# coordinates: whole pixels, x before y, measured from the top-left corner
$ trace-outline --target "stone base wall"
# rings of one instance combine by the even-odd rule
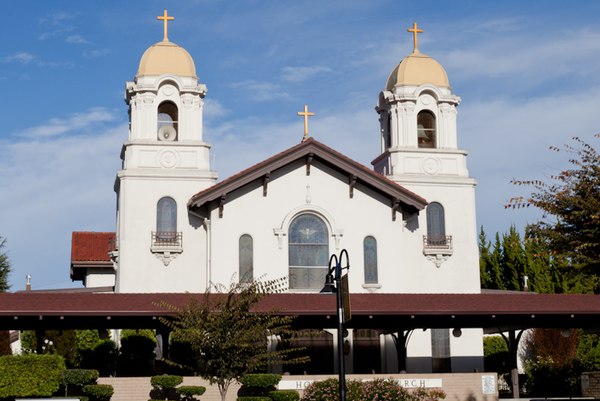
[[[373,375],[347,375],[347,380],[369,380],[377,377],[398,379],[406,387],[426,386],[424,387],[439,386],[447,393],[446,401],[498,401],[498,392],[497,377],[496,373],[457,373],[455,374],[417,374]],[[113,386],[115,391],[111,401],[148,401],[151,388],[149,377],[136,377],[134,378],[101,378],[97,381],[102,384],[109,384]],[[313,375],[291,376],[285,375],[282,380],[279,387],[302,389],[313,381],[323,380],[330,377],[338,377],[334,375]],[[207,381],[197,377],[184,377],[183,385],[201,385],[207,388],[206,393],[200,397],[202,401],[220,401],[220,395],[217,387],[209,385]],[[236,401],[239,386],[236,382],[229,388],[226,401]]]

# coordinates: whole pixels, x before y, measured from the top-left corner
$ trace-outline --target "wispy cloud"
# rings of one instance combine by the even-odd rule
[[[107,55],[110,54],[110,50],[106,48],[101,49],[87,50],[83,52],[83,57],[90,59],[102,57]]]
[[[252,80],[247,80],[231,84],[231,87],[248,92],[249,96],[255,101],[267,101],[280,99],[283,100],[290,100],[291,96],[287,93],[277,84],[270,82],[263,82]]]
[[[28,64],[37,60],[37,56],[27,52],[19,52],[12,54],[13,55],[6,56],[0,59],[3,63],[14,63],[12,62],[23,64]]]
[[[215,99],[208,98],[204,100],[204,116],[205,120],[209,122],[214,119],[227,115],[229,112],[229,110],[225,108],[221,102]]]
[[[308,80],[319,74],[328,73],[332,71],[329,67],[323,66],[299,66],[295,67],[289,66],[285,66],[282,71],[282,80],[289,82],[303,82]]]
[[[17,136],[29,138],[36,138],[53,137],[76,131],[83,131],[88,129],[98,123],[114,121],[116,115],[103,108],[93,108],[83,113],[77,113],[73,114],[67,118],[52,118],[46,123],[38,126],[27,128],[18,132]]]
[[[73,34],[75,35],[70,35],[65,38],[65,40],[67,43],[78,44],[86,44],[91,43],[82,36],[78,34]]]

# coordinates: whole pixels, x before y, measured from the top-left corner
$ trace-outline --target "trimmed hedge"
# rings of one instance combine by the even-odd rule
[[[175,389],[180,396],[182,400],[187,401],[191,401],[195,399],[194,396],[200,396],[204,394],[207,388],[203,386],[181,386]]]
[[[269,392],[269,397],[270,397],[272,401],[298,401],[300,400],[300,396],[298,391],[294,390],[277,390]]]
[[[94,369],[68,369],[63,371],[61,375],[61,383],[66,386],[72,385],[73,386],[83,386],[87,384],[95,384],[99,376],[99,372]]]
[[[61,383],[61,374],[65,369],[65,363],[63,358],[58,355],[44,355],[30,354],[32,355],[12,356],[4,356],[0,357],[0,398],[39,397],[47,397],[51,396],[58,391]]]
[[[178,385],[182,383],[183,379],[182,376],[174,375],[162,375],[158,376],[151,376],[151,384],[153,388],[160,390],[166,390],[174,388]]]
[[[83,387],[84,393],[88,395],[91,401],[108,401],[113,396],[114,390],[112,386],[107,384],[88,384]]]
[[[240,383],[246,386],[251,387],[256,387],[265,388],[272,387],[276,386],[279,382],[281,380],[282,376],[278,374],[245,374],[240,379]]]

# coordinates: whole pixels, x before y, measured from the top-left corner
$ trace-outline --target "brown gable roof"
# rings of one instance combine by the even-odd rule
[[[272,172],[287,165],[292,162],[305,157],[311,157],[350,176],[354,176],[361,183],[384,194],[392,200],[397,200],[408,213],[415,213],[427,206],[427,201],[421,197],[383,176],[312,138],[308,139],[255,165],[236,174],[213,186],[194,195],[188,203],[188,209],[198,211],[210,202],[216,200],[241,187],[263,177]]]
[[[115,232],[72,232],[72,238],[71,261],[71,279],[76,280],[81,279],[85,269],[92,267],[95,268],[113,268],[109,255],[109,251],[114,247],[115,236]]]

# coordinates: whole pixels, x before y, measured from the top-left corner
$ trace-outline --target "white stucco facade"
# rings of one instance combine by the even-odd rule
[[[116,245],[111,254],[115,272],[89,270],[85,282],[88,287],[114,285],[115,292],[138,293],[161,292],[204,292],[212,282],[226,285],[240,278],[240,265],[250,266],[252,277],[270,279],[290,276],[290,292],[318,292],[321,283],[315,283],[310,269],[324,268],[318,261],[291,272],[291,256],[295,251],[308,253],[317,248],[328,255],[347,249],[352,263],[349,273],[350,293],[479,293],[480,285],[475,210],[475,180],[469,176],[466,151],[458,148],[457,109],[460,99],[452,93],[442,67],[426,55],[412,53],[410,63],[423,63],[434,75],[411,77],[400,62],[379,97],[376,109],[381,126],[380,155],[374,155],[373,172],[312,140],[284,152],[284,163],[275,156],[242,174],[217,183],[217,173],[210,168],[210,145],[203,140],[202,117],[206,86],[198,81],[191,56],[177,45],[154,45],[145,53],[134,81],[126,84],[126,99],[130,114],[130,133],[121,150],[122,169],[118,172],[114,187],[117,197]],[[445,340],[453,371],[462,372],[483,368],[482,330],[463,330],[460,337],[449,335]],[[406,369],[417,372],[432,372],[432,331],[413,331],[408,342]],[[325,235],[318,243],[292,244],[294,222],[298,216],[313,216],[323,223]],[[379,335],[381,370],[389,373],[398,369],[396,350],[390,334]],[[163,51],[176,52],[185,65],[172,65],[161,59]],[[306,275],[312,284],[296,284],[296,275]],[[365,261],[369,257],[370,275],[367,280]],[[251,241],[241,246],[242,236]],[[366,238],[371,246],[367,251]]]

